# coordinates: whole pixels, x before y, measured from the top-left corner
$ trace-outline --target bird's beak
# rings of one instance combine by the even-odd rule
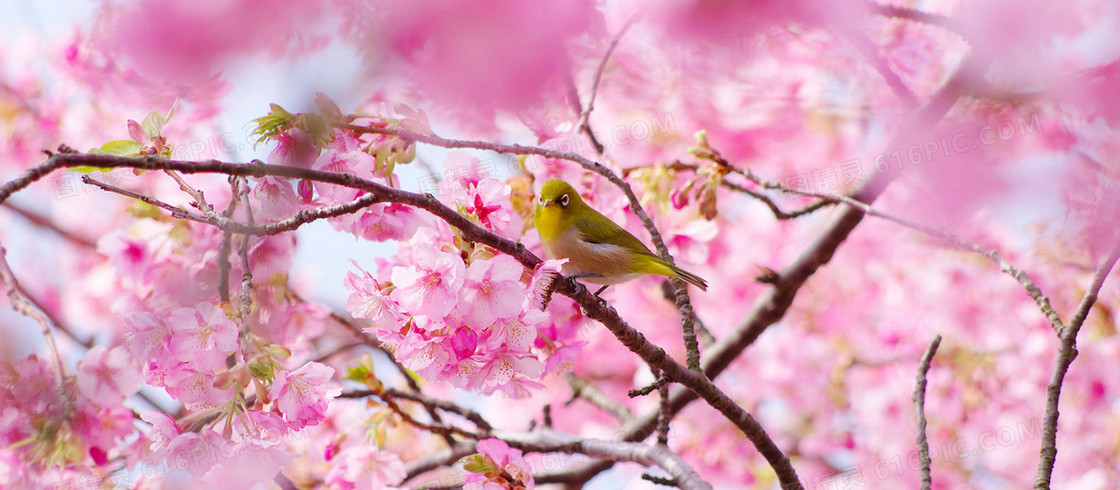
[[[552,199],[541,199],[540,202],[540,206],[543,207],[547,207],[552,203]]]

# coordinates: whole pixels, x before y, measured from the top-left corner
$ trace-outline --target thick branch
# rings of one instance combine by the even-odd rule
[[[520,145],[505,145],[476,140],[456,140],[394,128],[371,127],[345,124],[338,124],[340,128],[361,133],[368,133],[390,135],[410,141],[416,141],[446,148],[467,148],[521,155],[536,155],[548,158],[572,161],[591,171],[600,174],[623,191],[627,198],[631,208],[649,234],[652,242],[660,257],[671,264],[675,263],[666,246],[660,233],[634,193],[630,185],[606,166],[575,153],[558,151],[544,148]],[[682,330],[690,368],[699,370],[698,344],[692,322],[695,315],[688,296],[686,283],[678,278],[669,278],[674,290],[676,303],[681,314]],[[4,197],[0,192],[0,201]]]
[[[704,374],[713,379],[725,370],[738,355],[761,335],[763,331],[781,319],[789,308],[798,291],[808,278],[829,261],[839,247],[864,217],[864,212],[851,206],[837,212],[825,229],[792,264],[783,269],[773,287],[762,293],[744,322],[709,349],[702,365]],[[962,94],[959,78],[965,76],[960,71],[921,108],[914,113],[885,148],[902,147],[908,135],[919,134],[940,120]],[[653,432],[657,418],[657,411],[645,414],[619,435],[621,439],[630,441],[643,440]],[[884,173],[864,184],[855,195],[855,199],[869,203],[879,196],[896,174]],[[677,413],[697,398],[693,391],[674,390],[670,397],[670,411]],[[610,467],[611,463],[597,462],[573,471],[588,479]]]
[[[384,186],[378,183],[351,175],[293,167],[270,165],[257,162],[248,165],[234,164],[216,161],[192,162],[176,161],[153,157],[127,157],[63,153],[52,155],[47,162],[28,170],[24,174],[0,187],[0,203],[17,190],[59,168],[78,166],[89,166],[105,168],[127,167],[149,169],[175,170],[185,173],[219,173],[241,176],[263,177],[267,175],[315,180],[367,191],[387,201],[402,203],[426,210],[459,230],[463,240],[481,243],[512,256],[529,269],[533,269],[542,261],[520,244],[485,230],[454,210],[445,206],[429,194],[422,195]],[[558,291],[579,303],[590,318],[597,320],[605,326],[629,349],[649,364],[663,372],[671,379],[686,386],[727,418],[747,436],[773,468],[784,488],[802,488],[792,464],[754,418],[700,373],[686,368],[675,361],[661,348],[651,343],[639,332],[624,321],[613,308],[570,278],[559,283]],[[408,422],[435,431],[443,428],[414,421]]]

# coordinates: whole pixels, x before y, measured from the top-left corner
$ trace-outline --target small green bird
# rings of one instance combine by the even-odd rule
[[[563,267],[566,274],[593,284],[604,285],[596,294],[611,285],[627,281],[648,274],[678,277],[702,290],[707,291],[707,283],[703,278],[683,270],[653,254],[641,241],[605,216],[587,205],[572,186],[560,179],[549,179],[542,187],[534,217],[534,224],[539,234],[546,255],[552,259],[566,258],[570,260]]]

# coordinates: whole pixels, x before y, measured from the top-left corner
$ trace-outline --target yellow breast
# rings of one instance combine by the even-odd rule
[[[558,207],[538,207],[534,217],[534,224],[542,242],[546,244],[556,239],[568,226],[564,222],[563,210]]]

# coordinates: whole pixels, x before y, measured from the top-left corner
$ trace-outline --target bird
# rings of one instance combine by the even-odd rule
[[[546,181],[542,187],[534,214],[534,225],[538,232],[546,256],[551,259],[569,259],[562,268],[567,277],[602,286],[595,294],[601,293],[606,287],[650,274],[679,278],[707,292],[707,281],[666,261],[652,253],[639,239],[587,204],[573,187],[565,181],[553,178]]]

